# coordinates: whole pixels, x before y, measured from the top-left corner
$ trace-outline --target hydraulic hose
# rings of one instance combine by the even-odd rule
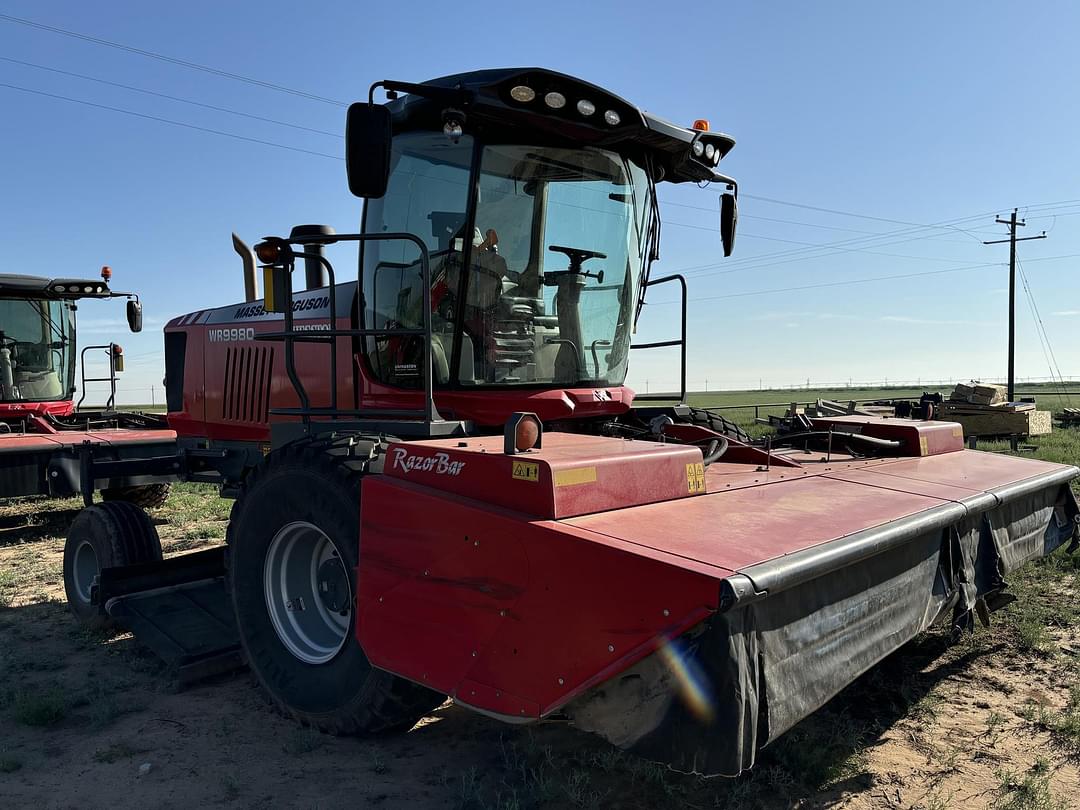
[[[724,455],[729,446],[729,440],[725,437],[719,437],[711,441],[705,451],[703,451],[703,466],[707,467]]]

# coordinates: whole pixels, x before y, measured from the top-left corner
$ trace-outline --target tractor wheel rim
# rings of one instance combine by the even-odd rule
[[[294,657],[308,664],[323,664],[333,659],[346,644],[352,624],[352,593],[347,571],[338,548],[322,530],[308,522],[298,521],[282,526],[271,540],[264,565],[264,591],[269,617],[279,640]]]
[[[91,604],[91,589],[94,579],[100,572],[100,568],[96,553],[91,543],[84,540],[76,547],[73,563],[73,581],[78,599],[82,604]]]

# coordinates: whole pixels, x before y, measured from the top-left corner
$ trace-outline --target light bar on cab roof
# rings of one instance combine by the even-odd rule
[[[110,297],[111,292],[107,284],[100,280],[56,279],[51,282],[48,288],[49,292],[64,297]]]
[[[620,127],[625,116],[629,119],[625,105],[591,87],[577,87],[568,79],[559,80],[543,75],[518,76],[506,92],[512,103],[521,106],[529,106],[539,111],[558,113],[567,118],[576,118],[582,123],[592,123],[589,119],[602,110],[601,120],[610,128]]]
[[[710,134],[707,129],[698,128],[697,124],[706,122],[700,121],[695,122],[694,128],[698,133],[690,148],[691,155],[695,161],[709,168],[717,167],[724,154],[727,145],[723,137]]]

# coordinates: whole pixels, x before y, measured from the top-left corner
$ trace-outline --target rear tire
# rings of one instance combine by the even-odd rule
[[[746,431],[730,420],[712,411],[698,408],[690,408],[690,421],[694,424],[702,426],[728,438],[732,438],[745,443],[749,443],[753,440]]]
[[[139,506],[123,501],[112,501],[84,508],[72,523],[65,545],[63,561],[64,584],[69,606],[77,618],[91,627],[105,627],[109,620],[103,605],[94,605],[90,599],[92,582],[102,568],[117,567],[162,560],[162,554],[159,536],[148,515]]]
[[[164,505],[170,492],[171,485],[167,483],[109,488],[101,490],[102,499],[107,502],[114,501],[128,502],[136,505],[144,509],[158,508]]]
[[[305,443],[277,452],[252,473],[233,509],[228,531],[229,553],[229,583],[240,639],[251,669],[277,708],[301,722],[332,734],[372,733],[410,726],[443,702],[445,696],[371,666],[355,635],[356,571],[359,548],[360,472],[350,468],[350,456],[332,456]]]

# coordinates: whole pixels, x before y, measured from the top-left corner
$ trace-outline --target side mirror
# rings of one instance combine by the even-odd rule
[[[143,321],[142,317],[143,311],[141,302],[134,299],[129,299],[127,303],[126,314],[129,327],[132,333],[137,333],[142,331]]]
[[[390,165],[392,132],[390,111],[382,105],[357,102],[350,105],[347,114],[345,138],[346,166],[349,191],[356,196],[364,198],[380,198],[385,194],[388,182]]]
[[[737,221],[738,217],[737,200],[733,193],[723,193],[720,198],[720,230],[722,241],[724,258],[730,256],[734,248]]]

